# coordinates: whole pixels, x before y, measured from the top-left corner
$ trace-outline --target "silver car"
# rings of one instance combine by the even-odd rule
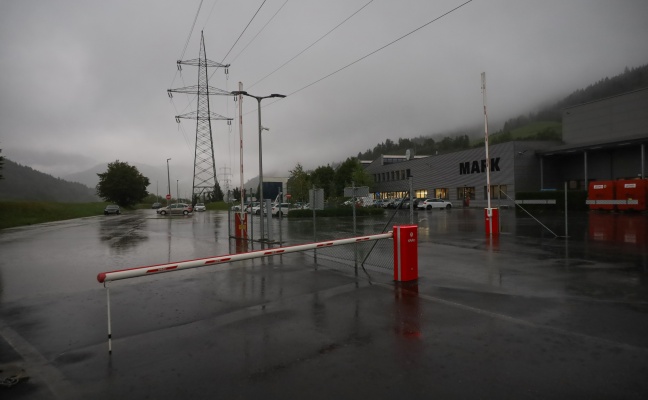
[[[180,214],[187,215],[193,211],[191,205],[183,203],[176,203],[170,205],[166,207],[163,207],[157,210],[157,213],[163,215],[172,214],[170,215],[176,214]]]

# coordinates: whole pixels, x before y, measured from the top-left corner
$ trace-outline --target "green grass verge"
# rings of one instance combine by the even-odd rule
[[[100,202],[94,203],[60,203],[44,202],[22,201],[0,201],[0,229],[15,227],[69,219],[85,217],[98,215],[102,215],[104,208],[107,203]]]

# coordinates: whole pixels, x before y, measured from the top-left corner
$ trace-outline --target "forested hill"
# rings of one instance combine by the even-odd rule
[[[562,110],[568,107],[590,102],[648,87],[648,64],[640,67],[629,69],[627,67],[623,73],[611,78],[607,77],[582,89],[577,90],[564,98],[550,106],[546,107],[538,112],[513,118],[505,122],[502,131],[510,131],[533,122],[542,121],[551,121],[562,122]]]
[[[56,202],[94,202],[101,200],[95,195],[95,190],[79,183],[66,181],[38,171],[26,166],[23,166],[5,158],[2,170],[2,174],[4,178],[0,180],[0,200],[26,200]]]
[[[607,77],[582,89],[577,90],[560,100],[536,112],[511,118],[505,122],[502,129],[491,133],[490,144],[522,139],[513,134],[517,130],[526,130],[525,140],[560,140],[562,136],[561,128],[562,118],[562,110],[568,107],[594,101],[648,87],[648,64],[635,68],[626,68],[624,72],[611,78]],[[364,160],[373,160],[382,154],[405,154],[405,150],[412,149],[419,154],[440,154],[467,149],[473,146],[481,146],[483,142],[471,144],[470,134],[460,132],[451,134],[438,134],[413,138],[388,139],[372,148],[358,154],[358,158]]]

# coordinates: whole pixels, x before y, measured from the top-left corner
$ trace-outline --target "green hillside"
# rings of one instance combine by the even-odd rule
[[[66,202],[71,203],[94,202],[101,201],[96,195],[94,190],[82,184],[74,182],[69,182],[35,170],[27,166],[23,166],[5,158],[2,173],[4,179],[0,180],[0,200],[26,200],[52,202]]]

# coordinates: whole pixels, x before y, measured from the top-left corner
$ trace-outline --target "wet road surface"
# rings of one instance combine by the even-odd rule
[[[106,289],[95,280],[98,272],[231,253],[235,246],[228,240],[227,213],[207,212],[188,217],[161,218],[145,209],[120,216],[96,217],[0,231],[0,365],[18,365],[26,369],[31,380],[0,391],[3,399],[48,399],[307,398],[320,399],[370,397],[379,398],[645,398],[648,393],[648,299],[645,230],[646,215],[581,214],[569,223],[570,240],[558,239],[531,220],[503,211],[500,240],[488,241],[483,233],[482,210],[459,210],[419,213],[419,281],[395,285],[390,270],[373,269],[356,279],[353,268],[324,258],[315,266],[312,254],[297,254],[171,273],[110,283],[113,353],[108,356]],[[309,221],[283,221],[282,232],[289,245],[311,239]],[[323,236],[350,230],[335,221],[318,221]],[[362,219],[362,234],[382,225],[385,220]],[[565,232],[559,217],[542,221],[554,232]]]

